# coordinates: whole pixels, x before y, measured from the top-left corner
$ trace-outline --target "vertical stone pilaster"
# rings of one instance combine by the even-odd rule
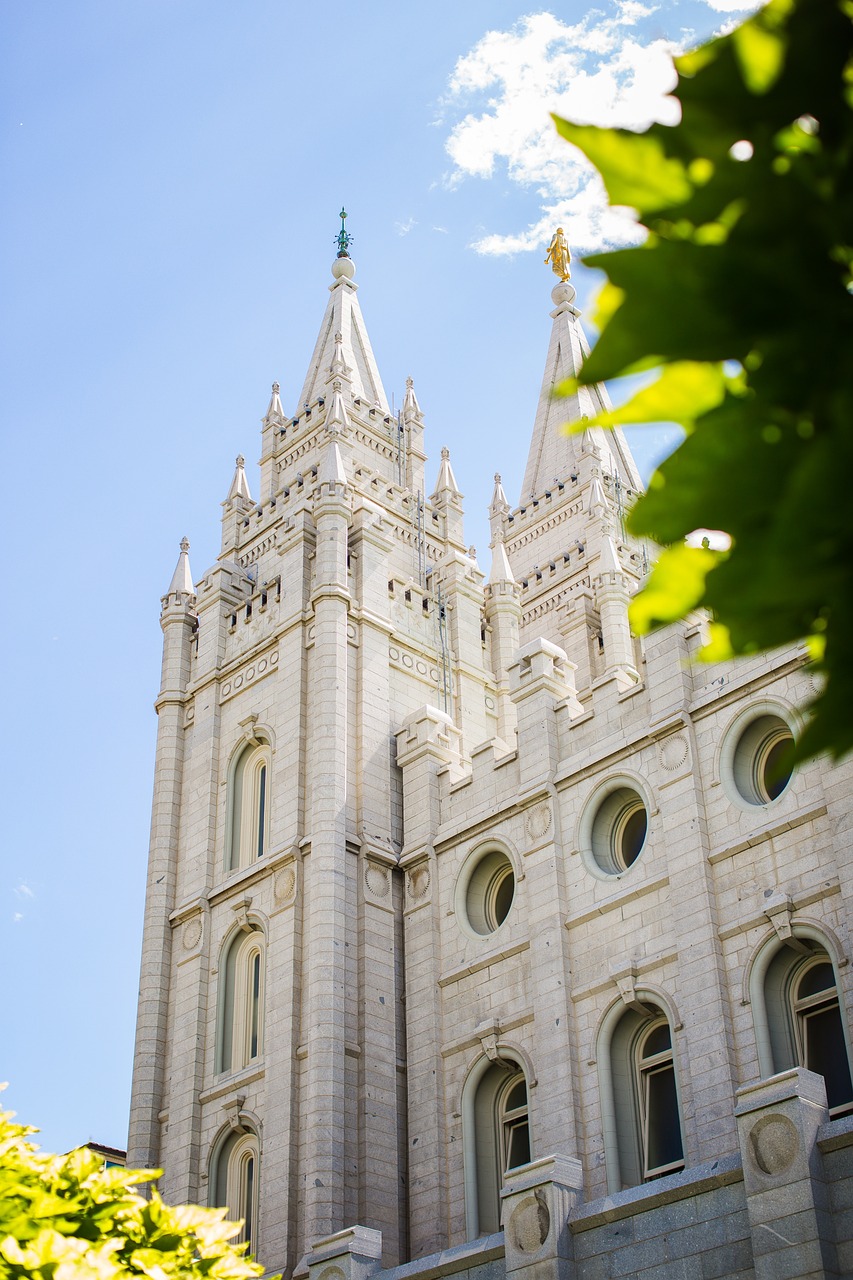
[[[349,522],[349,503],[346,485],[331,474],[323,483],[315,506],[316,540],[315,587],[312,597],[315,639],[311,657],[309,745],[303,767],[311,774],[310,853],[307,870],[310,880],[306,905],[302,1043],[307,1052],[304,1099],[300,1119],[304,1134],[305,1240],[328,1236],[344,1227],[345,1057],[349,867],[346,841],[348,709],[348,641],[347,534]],[[327,448],[338,450],[333,440]]]
[[[498,737],[508,745],[514,742],[517,723],[517,713],[510,696],[509,668],[516,655],[519,643],[519,628],[521,612],[519,588],[514,581],[504,580],[490,582],[485,591],[485,609],[486,619],[491,629],[491,658],[493,671],[497,686],[498,724],[497,729]]]
[[[307,1260],[309,1280],[369,1280],[380,1269],[383,1244],[381,1232],[364,1226],[356,1225],[314,1242]]]
[[[506,1275],[514,1280],[570,1280],[575,1274],[571,1236],[568,1223],[570,1213],[582,1199],[583,1177],[580,1161],[574,1158],[552,1155],[506,1172],[501,1193],[501,1220],[505,1238]]]
[[[359,1220],[380,1229],[385,1265],[400,1262],[403,1226],[403,1172],[399,1167],[399,1108],[398,1067],[404,1057],[402,972],[395,952],[399,901],[394,882],[398,855],[391,839],[391,717],[388,650],[391,627],[388,612],[389,555],[392,548],[391,536],[376,515],[363,508],[357,515],[358,595],[361,614],[357,660],[358,773],[357,822],[361,845],[359,861],[358,1038],[359,1116],[358,1120]]]
[[[185,744],[183,723],[185,694],[190,674],[192,645],[196,622],[193,597],[165,596],[161,618],[164,640],[160,694],[157,701],[158,726],[149,859],[128,1147],[130,1167],[158,1167],[160,1155],[160,1117],[165,1101],[168,1020],[173,930],[169,918],[174,907]]]
[[[800,1067],[738,1090],[736,1110],[756,1280],[835,1280],[839,1275],[834,1234],[822,1157],[817,1141],[818,1127],[828,1119],[824,1078]]]
[[[572,676],[573,666],[562,649],[541,638],[522,647],[510,667],[510,695],[517,709],[520,791],[522,795],[551,782],[558,762],[558,738],[555,709],[559,700],[570,703],[570,710],[579,715],[583,712],[576,698]]]
[[[450,644],[454,659],[455,707],[455,721],[461,732],[466,753],[487,737],[483,682],[483,653],[481,633],[481,613],[483,600],[482,576],[467,555],[450,551],[442,570]]]
[[[595,587],[600,616],[605,665],[604,679],[614,679],[620,691],[629,689],[637,684],[640,678],[635,665],[634,650],[628,619],[629,596],[627,578],[622,568],[616,547],[609,534],[604,534]]]
[[[446,1246],[447,1162],[446,1116],[444,1105],[440,991],[436,979],[440,971],[438,902],[433,834],[440,822],[440,773],[458,762],[458,732],[447,715],[427,705],[408,717],[397,735],[397,758],[404,777],[404,846],[401,862],[406,874],[404,943],[406,970],[406,1011],[408,1098],[410,1254],[414,1259]]]

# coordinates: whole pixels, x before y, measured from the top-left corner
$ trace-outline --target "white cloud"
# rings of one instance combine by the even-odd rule
[[[31,899],[35,898],[35,893],[26,882],[21,881],[14,890],[15,895],[20,898]]]
[[[405,222],[396,221],[394,224],[394,228],[397,234],[402,237],[407,235],[417,225],[417,221],[413,217],[409,217]]]
[[[742,0],[703,0],[714,11],[722,13],[735,13],[744,16],[757,10],[766,0],[749,0],[745,5]]]
[[[500,169],[514,182],[540,196],[540,218],[518,233],[484,235],[473,246],[480,253],[503,254],[535,249],[546,244],[558,220],[570,222],[570,243],[580,251],[637,241],[640,233],[631,221],[608,209],[602,185],[586,158],[558,138],[548,114],[553,111],[579,122],[640,129],[654,121],[676,123],[680,107],[668,94],[676,82],[671,56],[679,47],[657,33],[645,40],[634,28],[655,10],[634,0],[620,0],[607,16],[598,10],[572,26],[545,12],[524,17],[509,31],[490,31],[454,66],[444,109],[457,111],[474,100],[474,107],[453,125],[445,145],[454,167],[446,178],[451,188],[470,176],[490,178]]]
[[[12,918],[14,923],[19,923],[24,919],[23,914],[19,912],[15,912]]]

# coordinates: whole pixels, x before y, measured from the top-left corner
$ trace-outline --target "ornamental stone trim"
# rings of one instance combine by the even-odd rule
[[[222,683],[220,694],[220,701],[224,703],[250,685],[256,683],[276,669],[279,662],[279,654],[277,649],[263,654],[253,659],[241,669],[232,675]]]

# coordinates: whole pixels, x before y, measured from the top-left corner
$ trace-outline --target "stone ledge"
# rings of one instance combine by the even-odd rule
[[[823,1153],[853,1146],[853,1115],[847,1115],[834,1120],[831,1120],[820,1127],[817,1137],[817,1143]]]
[[[502,949],[490,952],[478,959],[470,962],[439,977],[437,981],[439,987],[444,987],[476,973],[483,969],[510,958],[530,949],[530,940],[524,940]]]
[[[739,1155],[732,1155],[698,1165],[655,1181],[583,1204],[569,1220],[569,1227],[575,1234],[656,1209],[679,1200],[690,1199],[705,1192],[742,1181],[743,1173]]]
[[[500,1231],[418,1259],[381,1272],[382,1280],[415,1280],[436,1280],[468,1269],[475,1266],[503,1259],[505,1251],[504,1242],[504,1233]]]

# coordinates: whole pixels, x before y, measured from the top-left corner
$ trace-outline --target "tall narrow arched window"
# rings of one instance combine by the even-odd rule
[[[259,1156],[257,1136],[251,1132],[230,1134],[217,1153],[214,1169],[212,1207],[227,1207],[228,1221],[242,1221],[243,1225],[240,1233],[233,1243],[248,1242],[248,1253],[254,1253],[257,1221],[259,1181],[258,1172]]]
[[[800,942],[797,949],[784,945],[777,950],[767,967],[763,985],[764,1013],[766,1017],[771,1061],[761,1065],[765,1074],[777,1073],[799,1065],[824,1076],[830,1115],[834,1117],[853,1111],[853,1086],[848,1049],[840,1007],[835,969],[828,953],[817,944]]]
[[[617,1023],[610,1038],[607,1069],[602,1079],[609,1095],[601,1098],[605,1117],[606,1155],[608,1162],[608,1184],[613,1190],[634,1186],[682,1169],[685,1163],[680,1104],[669,1021],[660,1009],[650,1004],[641,1012],[637,1009],[626,1010]]]
[[[264,940],[260,929],[254,928],[248,932],[237,934],[227,949],[221,971],[221,979],[217,1049],[217,1072],[240,1070],[258,1058],[262,1052],[263,1030],[264,962]]]
[[[516,1062],[498,1059],[486,1067],[474,1086],[473,1098],[462,1102],[466,1112],[464,1122],[466,1181],[470,1189],[467,1203],[469,1235],[473,1237],[498,1231],[500,1227],[500,1191],[507,1170],[526,1164],[532,1159],[528,1109],[527,1081],[525,1075]]]
[[[226,852],[226,864],[228,871],[247,866],[267,852],[269,837],[269,784],[271,761],[269,744],[260,741],[246,745],[233,764],[230,780]]]

